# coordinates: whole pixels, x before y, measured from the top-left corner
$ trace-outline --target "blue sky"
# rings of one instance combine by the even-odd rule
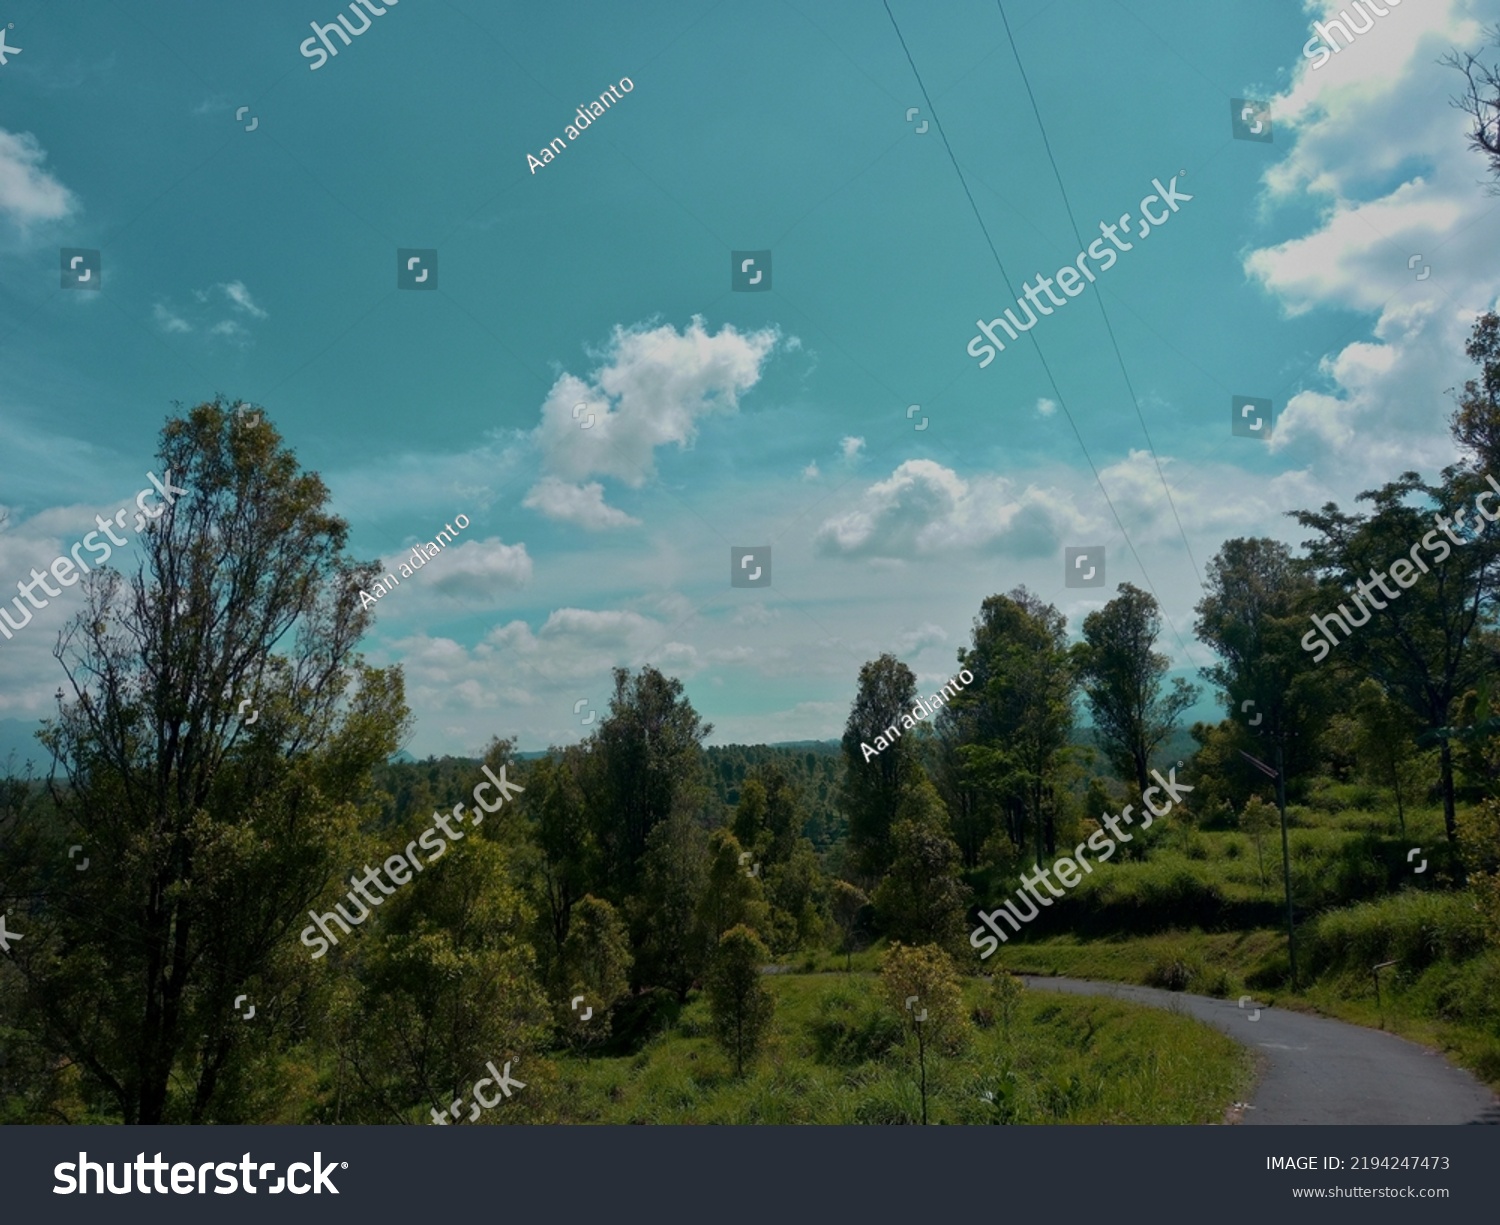
[[[1170,622],[1161,646],[1188,675],[1209,659],[1190,633],[1202,569],[1227,536],[1299,537],[1284,512],[1352,496],[1412,465],[1430,473],[1454,456],[1444,425],[1473,316],[1496,303],[1492,197],[1449,100],[1458,77],[1435,63],[1451,47],[1477,48],[1500,0],[1406,0],[1317,71],[1303,54],[1313,21],[1347,5],[1142,3],[1010,0],[1004,6],[1041,124],[994,2],[890,3],[921,85],[882,5],[836,3],[515,5],[401,0],[315,71],[298,45],[342,11],[329,0],[225,6],[22,1],[4,15],[11,54],[0,72],[0,440],[0,591],[44,565],[142,487],[165,414],[219,393],[261,404],[305,465],[324,474],[359,557],[396,560],[462,512],[461,543],[382,600],[367,657],[405,665],[418,754],[473,752],[495,733],[534,749],[582,736],[576,701],[603,710],[612,666],[652,663],[680,677],[721,743],[838,736],[862,661],[895,650],[929,686],[948,678],[983,597],[1024,583],[1080,624],[1124,580],[1155,590]],[[1011,306],[1023,280],[1072,263],[1084,243],[1171,177],[1193,200],[983,370],[965,350],[977,326]],[[60,678],[50,647],[77,599],[73,592],[0,647],[0,720],[45,717]],[[527,164],[592,99],[627,76],[635,87],[535,174]],[[1279,421],[1269,444],[1230,435],[1234,394],[1272,398]],[[772,587],[730,587],[730,547],[771,545]],[[59,248],[101,250],[101,291],[60,289]],[[1230,98],[1270,100],[1274,141],[1232,140]],[[396,289],[397,248],[437,249],[436,292]],[[771,292],[731,292],[731,251],[772,250]],[[1065,547],[1105,547],[1107,588],[1064,587]]]

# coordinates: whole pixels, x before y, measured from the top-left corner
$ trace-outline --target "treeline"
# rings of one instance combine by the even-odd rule
[[[490,1122],[549,1117],[550,1053],[631,1050],[703,988],[721,1041],[741,1068],[770,1023],[761,963],[884,941],[967,956],[968,908],[1000,894],[1015,871],[1074,845],[1138,797],[1196,692],[1169,674],[1156,599],[1128,582],[1071,631],[1060,611],[1023,588],[985,598],[956,662],[964,682],[924,694],[908,665],[887,654],[863,665],[837,757],[814,746],[704,748],[709,732],[679,681],[650,668],[616,670],[607,714],[581,743],[523,760],[497,739],[479,764],[456,758],[390,765],[410,726],[400,668],[372,669],[356,651],[371,622],[358,597],[375,570],[346,556],[347,531],[318,475],[302,472],[268,420],[214,401],[166,424],[160,459],[193,490],[144,531],[141,569],[85,576],[85,608],[58,638],[64,692],[41,737],[56,766],[47,781],[8,779],[0,790],[0,897],[10,942],[0,974],[0,1103],[8,1120],[167,1122],[417,1122],[461,1096],[489,1060],[514,1059],[526,1085]],[[1483,316],[1468,347],[1481,372],[1463,388],[1452,429],[1467,457],[1428,484],[1412,472],[1360,497],[1367,509],[1294,512],[1310,535],[1300,554],[1269,538],[1227,540],[1209,564],[1193,630],[1217,659],[1204,673],[1234,717],[1194,728],[1193,794],[1171,819],[1265,826],[1268,785],[1241,756],[1281,757],[1294,798],[1324,776],[1363,777],[1394,795],[1397,813],[1435,793],[1484,913],[1500,924],[1500,817],[1491,797],[1500,771],[1500,714],[1491,713],[1500,535],[1484,532],[1491,473],[1500,472],[1500,318]],[[413,877],[369,897],[370,916],[317,960],[297,934],[492,774],[525,788]],[[1351,607],[1357,593],[1368,616],[1322,656],[1306,644],[1313,618]],[[1428,549],[1421,573],[1396,568],[1440,521],[1458,536],[1444,556]],[[1370,599],[1388,569],[1401,591]],[[258,719],[243,724],[238,703],[253,694]],[[1136,839],[1120,858],[1149,853],[1150,839]]]

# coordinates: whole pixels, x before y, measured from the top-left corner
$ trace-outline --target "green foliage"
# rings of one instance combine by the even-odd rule
[[[1490,799],[1465,815],[1458,824],[1464,859],[1478,910],[1486,925],[1490,940],[1500,945],[1500,801]]]
[[[895,859],[875,892],[873,901],[879,922],[886,933],[905,942],[934,943],[956,950],[963,945],[965,909],[972,891],[958,879],[959,850],[946,832],[946,818],[935,790],[925,782],[905,798],[891,836]]]
[[[866,990],[850,989],[830,992],[821,996],[818,1016],[808,1027],[818,1062],[850,1067],[881,1059],[903,1043],[906,1024]]]
[[[764,890],[757,875],[751,875],[756,865],[741,860],[745,854],[735,836],[724,829],[710,835],[708,875],[698,902],[696,921],[700,942],[709,949],[718,947],[724,934],[732,928],[743,925],[759,934],[770,931],[770,911],[764,899]]]
[[[1126,582],[1118,587],[1118,596],[1083,619],[1083,641],[1076,649],[1079,673],[1093,720],[1095,735],[1107,759],[1122,780],[1132,780],[1141,791],[1149,785],[1149,770],[1153,755],[1174,730],[1181,714],[1196,701],[1198,690],[1179,677],[1166,692],[1162,691],[1171,660],[1154,649],[1162,625],[1156,598]]]
[[[1065,619],[1057,609],[1021,587],[1008,594],[987,597],[974,624],[972,647],[960,652],[960,662],[974,678],[953,701],[952,725],[962,737],[958,753],[970,782],[1000,807],[1011,841],[1019,848],[1032,839],[1037,860],[1057,849],[1057,801],[1074,718],[1073,700],[1079,678],[1068,646]],[[938,721],[945,725],[949,717],[945,711]]]
[[[712,946],[705,945],[697,912],[707,886],[710,858],[706,833],[685,815],[679,815],[653,829],[643,861],[642,890],[626,903],[636,957],[631,981],[636,987],[665,986],[675,993],[679,1001],[685,1001],[690,987],[701,973]]]
[[[902,716],[909,713],[917,698],[916,679],[909,667],[888,653],[861,666],[857,691],[841,742],[845,767],[838,803],[847,820],[849,850],[857,871],[872,881],[884,874],[892,859],[891,830],[901,798],[921,773],[916,738],[901,729]],[[867,759],[864,750],[865,744],[879,753]]]
[[[763,1043],[774,1016],[774,999],[761,981],[761,966],[769,959],[769,953],[754,931],[744,926],[736,926],[723,934],[718,942],[706,984],[715,1040],[734,1062],[736,1077],[743,1075],[745,1062],[752,1058]]]
[[[625,924],[614,907],[604,900],[586,894],[573,908],[568,933],[561,950],[562,981],[567,984],[565,995],[555,1001],[554,1010],[575,1041],[597,1042],[608,1038],[610,1030],[610,1010],[627,991],[629,971],[633,961]],[[586,997],[579,1011],[573,1011],[572,1000],[579,995]],[[588,1021],[582,1020],[582,1008],[593,1009]]]
[[[1326,970],[1349,971],[1368,977],[1371,966],[1382,961],[1398,960],[1403,973],[1413,973],[1441,960],[1458,961],[1478,954],[1484,946],[1484,924],[1471,894],[1405,890],[1391,897],[1323,914],[1306,929],[1305,946],[1309,967],[1316,973]]]
[[[962,1003],[961,983],[952,957],[935,943],[913,948],[893,941],[881,965],[881,982],[888,1006],[914,1034],[920,1025],[928,1041],[942,1042],[949,1050],[958,1050],[967,1036],[968,1024]],[[924,1011],[927,1015],[925,1022],[915,1019]]]
[[[358,987],[338,1011],[339,1051],[351,1074],[341,1088],[341,1122],[422,1123],[432,1108],[444,1110],[467,1089],[487,1061],[518,1057],[539,1050],[547,1037],[549,1009],[534,970],[534,956],[524,937],[529,918],[519,892],[508,882],[504,851],[491,840],[473,834],[384,902],[377,920],[367,921],[352,959]]]
[[[234,417],[231,406],[215,400],[167,422],[159,449],[161,468],[192,492],[169,506],[140,534],[144,565],[129,581],[106,567],[82,579],[85,606],[61,635],[56,652],[69,692],[42,738],[59,763],[54,815],[33,839],[13,841],[5,876],[14,896],[44,897],[70,843],[86,846],[91,869],[68,877],[65,904],[10,907],[13,924],[28,934],[10,962],[25,983],[16,1016],[53,1059],[86,1069],[88,1107],[132,1123],[239,1122],[253,1103],[239,1089],[286,1031],[296,1007],[270,1014],[251,1031],[232,1012],[237,992],[309,1004],[317,988],[307,958],[289,949],[309,905],[344,865],[359,822],[374,810],[369,772],[394,752],[407,728],[401,674],[364,668],[354,648],[370,622],[357,594],[375,573],[346,556],[347,524],[325,511],[329,492],[315,473],[303,473],[269,422]],[[253,694],[258,721],[242,729],[237,701]]]

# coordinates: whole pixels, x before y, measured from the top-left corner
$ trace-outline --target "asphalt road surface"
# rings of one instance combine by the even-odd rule
[[[1025,976],[1028,987],[1038,990],[1105,996],[1181,1012],[1217,1028],[1256,1052],[1260,1075],[1239,1121],[1245,1124],[1500,1124],[1500,1101],[1472,1075],[1425,1048],[1389,1034],[1325,1018],[1226,1000],[1131,985],[1060,978]]]

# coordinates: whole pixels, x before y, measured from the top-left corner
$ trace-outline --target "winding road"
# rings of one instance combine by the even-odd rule
[[[1024,976],[1030,989],[1109,997],[1184,1013],[1216,1028],[1255,1051],[1260,1074],[1240,1121],[1252,1125],[1293,1124],[1500,1124],[1500,1101],[1476,1078],[1427,1049],[1393,1035],[1334,1020],[1250,1004],[1242,1009],[1233,1001],[1131,985],[1064,978]]]

